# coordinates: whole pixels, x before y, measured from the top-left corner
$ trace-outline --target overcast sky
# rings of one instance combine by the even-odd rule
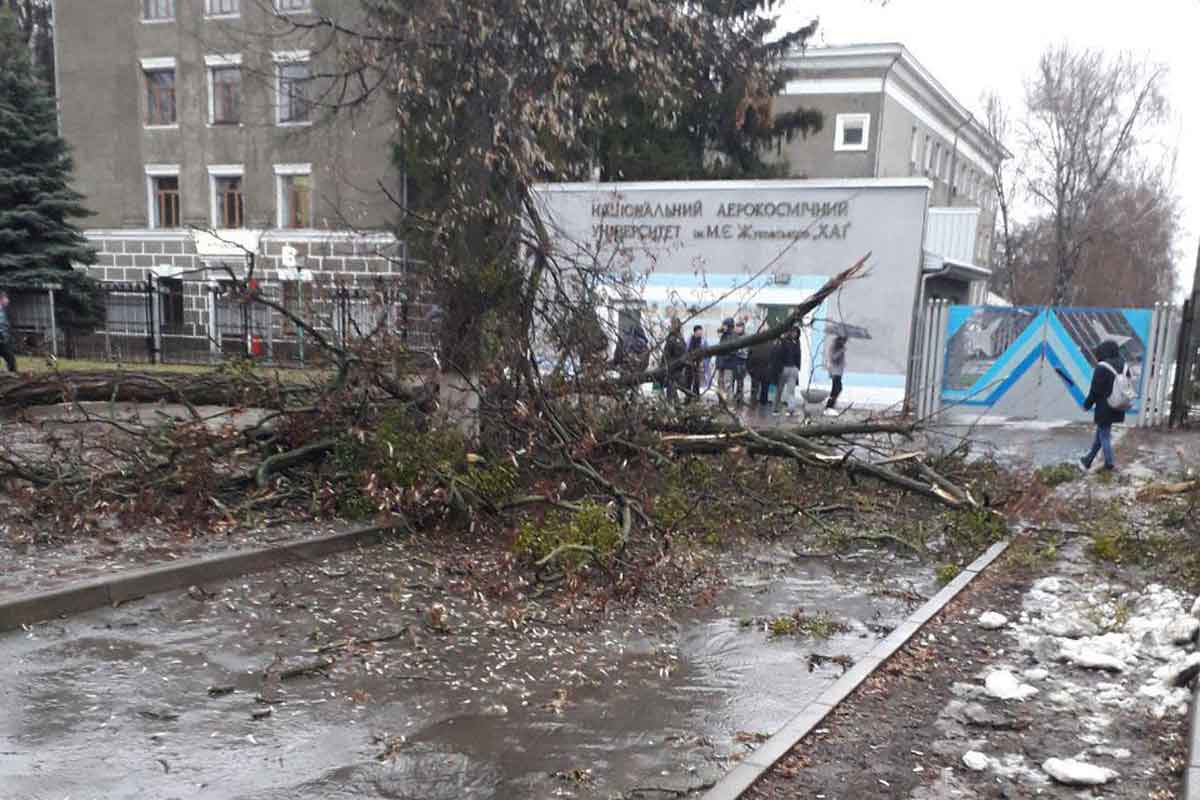
[[[821,19],[816,45],[839,45],[876,42],[901,42],[960,102],[979,114],[981,93],[991,89],[1001,94],[1016,113],[1021,105],[1026,77],[1033,72],[1038,58],[1047,46],[1063,41],[1082,47],[1098,47],[1115,52],[1126,50],[1167,65],[1170,71],[1165,90],[1173,112],[1172,126],[1163,135],[1164,144],[1178,149],[1174,189],[1184,203],[1184,231],[1177,262],[1183,287],[1191,286],[1200,230],[1200,0],[1143,0],[1137,3],[1112,0],[1007,0],[1001,3],[976,0],[846,0],[788,0],[781,14],[783,27],[793,27],[817,16]],[[1016,142],[1006,142],[1016,152]]]

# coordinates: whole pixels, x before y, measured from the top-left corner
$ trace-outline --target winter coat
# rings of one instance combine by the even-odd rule
[[[785,367],[793,367],[798,369],[801,367],[802,353],[799,341],[791,339],[782,339],[774,352],[772,374],[778,376]]]
[[[6,309],[4,308],[0,308],[0,343],[8,342],[10,339],[11,331]]]
[[[1084,402],[1084,410],[1094,410],[1094,420],[1097,425],[1119,424],[1125,422],[1125,411],[1111,408],[1108,403],[1108,398],[1112,391],[1115,377],[1113,371],[1098,363],[1093,374],[1089,392]],[[1100,344],[1096,352],[1097,360],[1111,365],[1119,374],[1125,370],[1125,365],[1115,341],[1107,340]]]
[[[669,368],[672,375],[676,376],[682,372],[686,365],[682,363],[675,363],[687,353],[687,346],[681,334],[672,331],[668,336],[664,344],[661,365],[665,368]]]
[[[721,370],[735,370],[739,365],[737,355],[737,350],[733,352],[726,353],[716,356],[717,368]],[[724,345],[738,338],[732,329],[732,324],[721,333],[719,344]]]
[[[769,341],[756,345],[750,349],[747,364],[749,374],[755,381],[764,382],[769,382],[772,376],[771,369],[771,359],[773,343]]]

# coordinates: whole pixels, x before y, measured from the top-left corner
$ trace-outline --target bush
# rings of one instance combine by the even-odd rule
[[[604,563],[612,559],[622,544],[620,527],[612,517],[607,507],[590,501],[582,502],[579,512],[553,511],[540,521],[529,520],[521,525],[514,546],[516,552],[535,561],[541,561],[560,547],[567,546],[581,548],[563,552],[559,560],[572,570],[592,559]]]

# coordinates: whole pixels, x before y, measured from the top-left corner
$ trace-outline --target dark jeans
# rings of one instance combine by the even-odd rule
[[[770,383],[769,379],[757,379],[752,377],[750,398],[752,405],[755,401],[759,406],[767,406],[769,403],[769,389]]]
[[[843,388],[842,375],[834,375],[832,378],[832,388],[828,399],[827,406],[828,408],[832,408],[836,405],[837,400],[841,393]]]
[[[1114,458],[1111,439],[1111,424],[1097,424],[1094,441],[1090,450],[1083,460],[1086,467],[1090,468],[1098,452],[1103,451],[1105,466],[1111,470],[1114,466]]]
[[[8,371],[13,372],[17,371],[16,359],[9,341],[0,340],[0,356],[6,364]]]

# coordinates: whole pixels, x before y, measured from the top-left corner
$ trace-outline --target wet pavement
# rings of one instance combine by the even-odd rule
[[[585,626],[557,595],[503,595],[482,579],[504,569],[499,562],[465,571],[450,562],[428,561],[424,545],[395,543],[269,573],[163,595],[0,636],[0,787],[4,798],[424,798],[612,797],[651,787],[682,790],[711,782],[837,678],[844,667],[817,656],[860,657],[935,589],[930,568],[875,551],[844,559],[798,557],[786,542],[737,556],[729,582],[708,604],[671,615],[644,605]],[[826,612],[848,629],[827,639],[771,638],[762,620],[802,609],[810,615]]]
[[[922,434],[932,448],[946,451],[953,450],[965,439],[970,440],[970,457],[974,459],[992,459],[1002,466],[1010,468],[1033,468],[1075,462],[1088,451],[1094,435],[1094,427],[1088,424],[1055,422],[1016,421],[1006,423],[979,425],[942,424],[931,427]],[[1113,445],[1117,448],[1130,429],[1123,426],[1113,427]]]

